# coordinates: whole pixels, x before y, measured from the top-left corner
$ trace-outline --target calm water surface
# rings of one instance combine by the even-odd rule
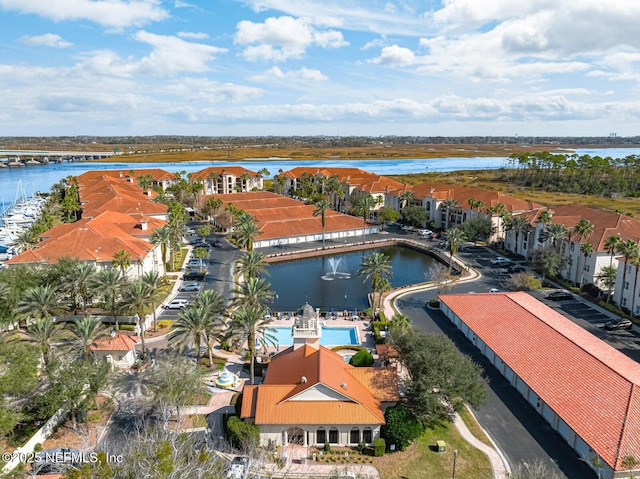
[[[284,311],[296,311],[306,302],[323,311],[338,311],[368,308],[367,295],[371,290],[371,280],[364,281],[364,277],[358,277],[357,273],[361,266],[363,256],[377,252],[381,252],[391,258],[393,277],[389,279],[393,287],[424,282],[431,277],[430,268],[437,264],[436,260],[431,256],[403,246],[392,246],[382,248],[283,262],[269,265],[268,270],[271,276],[266,279],[271,283],[272,290],[278,294],[278,299],[273,301],[271,307]],[[336,262],[337,276],[329,274]]]

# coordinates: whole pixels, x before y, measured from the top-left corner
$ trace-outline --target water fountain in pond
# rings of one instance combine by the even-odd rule
[[[321,279],[329,281],[336,279],[348,279],[351,277],[351,273],[337,271],[342,258],[332,257],[328,259],[329,265],[328,271],[321,277]]]

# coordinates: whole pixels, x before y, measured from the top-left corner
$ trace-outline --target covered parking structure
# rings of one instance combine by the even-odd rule
[[[489,360],[547,422],[602,478],[609,479],[640,475],[640,365],[526,293],[455,294],[440,296],[442,311]]]

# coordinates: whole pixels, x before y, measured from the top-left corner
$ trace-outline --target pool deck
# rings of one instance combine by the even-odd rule
[[[364,347],[373,354],[375,354],[375,341],[369,320],[354,320],[350,315],[346,317],[339,314],[335,319],[326,319],[321,321],[327,328],[336,327],[355,327],[359,345]],[[268,324],[275,328],[292,327],[294,323],[292,316],[285,319],[274,319]],[[268,353],[277,352],[277,348],[272,346],[267,348]],[[328,345],[329,348],[343,344],[337,344],[335,345]],[[281,350],[290,346],[281,346]]]

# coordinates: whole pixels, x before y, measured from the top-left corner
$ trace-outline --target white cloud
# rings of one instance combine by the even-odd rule
[[[259,75],[255,75],[248,78],[248,80],[258,82],[267,82],[275,80],[296,79],[300,79],[318,81],[324,81],[328,79],[321,71],[314,69],[302,68],[298,70],[291,70],[286,72],[276,66]]]
[[[20,42],[26,45],[33,46],[47,46],[57,48],[65,48],[69,47],[74,44],[65,40],[57,34],[48,33],[40,35],[32,36],[28,36],[26,35],[20,38]]]
[[[170,15],[161,5],[161,0],[45,0],[0,0],[0,5],[3,9],[17,11],[24,14],[35,14],[58,22],[73,20],[88,20],[107,27],[120,28],[136,26],[167,19]]]
[[[324,48],[336,48],[348,45],[343,38],[342,33],[332,30],[318,31],[302,19],[297,19],[287,16],[277,18],[271,17],[266,19],[264,23],[257,23],[249,21],[243,21],[238,23],[233,43],[241,45],[248,45],[243,52],[244,58],[250,61],[262,60],[275,61],[282,61],[292,58],[301,58],[307,49],[313,45],[317,45]]]
[[[391,45],[393,46],[384,47],[381,52],[380,56],[377,57],[370,61],[373,63],[380,64],[386,66],[397,67],[401,67],[413,65],[416,58],[413,52],[406,48],[400,47],[397,45]]]
[[[174,4],[174,8],[197,8],[195,5],[185,2],[181,0],[175,0]]]
[[[124,76],[140,75],[154,77],[171,77],[183,72],[204,72],[209,70],[209,64],[218,54],[225,53],[226,49],[198,43],[188,42],[177,37],[157,35],[142,30],[134,33],[134,39],[151,46],[152,50],[149,55],[138,60],[130,58],[123,59],[115,52],[108,50],[95,51],[85,54],[82,68],[91,68],[93,71],[109,75]]]
[[[209,38],[209,34],[202,32],[178,32],[177,35],[178,37],[188,39],[200,39],[200,40]]]

